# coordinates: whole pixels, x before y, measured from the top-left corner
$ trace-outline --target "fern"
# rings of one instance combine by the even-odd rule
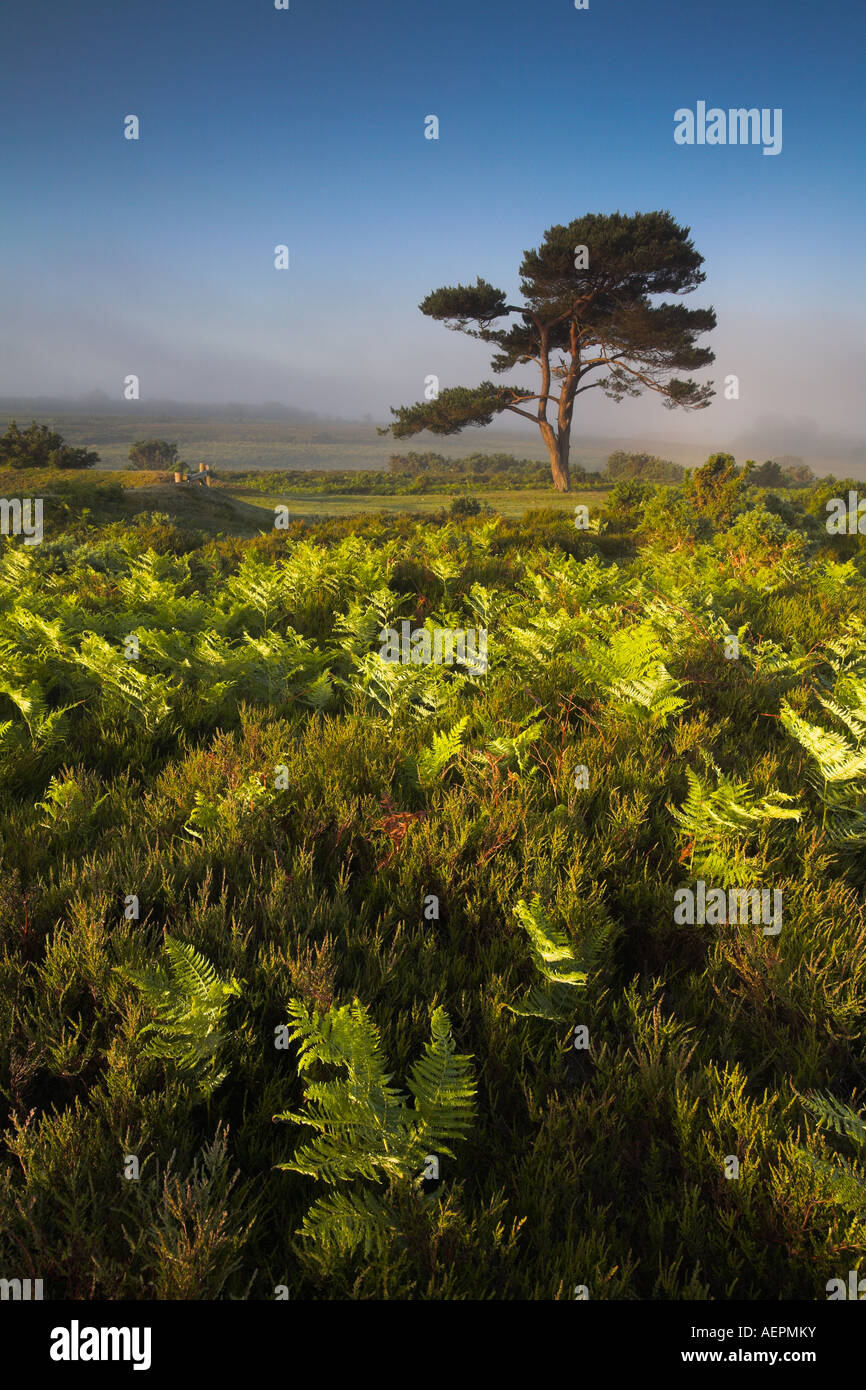
[[[312,1241],[323,1255],[349,1255],[360,1249],[365,1256],[370,1257],[381,1249],[387,1235],[396,1228],[396,1213],[388,1203],[367,1189],[336,1191],[317,1200],[306,1213],[297,1234]]]
[[[663,663],[659,661],[653,671],[639,678],[614,682],[609,692],[612,699],[630,706],[634,712],[657,722],[664,728],[669,718],[685,707],[686,702],[677,696],[680,685],[669,673]]]
[[[200,1095],[208,1098],[225,1078],[226,1072],[218,1067],[218,1054],[227,1037],[223,1027],[229,1000],[241,994],[242,981],[220,979],[211,963],[191,946],[166,934],[167,970],[136,971],[128,967],[121,972],[141,990],[145,1003],[156,1013],[156,1018],[141,1029],[150,1038],[141,1055],[160,1060],[189,1075]]]
[[[36,809],[43,811],[47,818],[39,823],[44,828],[60,831],[84,825],[108,798],[108,793],[94,801],[88,798],[85,792],[72,775],[64,779],[52,777],[46,790],[45,799],[36,803]]]
[[[452,698],[453,691],[446,674],[447,669],[437,665],[428,666],[388,662],[377,652],[369,652],[356,663],[356,678],[350,678],[346,683],[349,689],[361,695],[378,707],[393,722],[402,714],[419,721],[428,719],[442,710]]]
[[[416,781],[420,787],[427,788],[434,785],[461,749],[463,736],[468,722],[468,717],[464,716],[448,730],[434,735],[431,748],[423,750],[411,763],[410,771],[414,772]]]
[[[0,693],[6,695],[19,711],[26,725],[31,746],[39,750],[47,750],[61,745],[67,732],[65,716],[74,705],[67,705],[55,710],[49,710],[44,693],[38,682],[33,680],[23,689],[16,688],[8,682],[0,682]],[[8,723],[0,727],[0,738],[4,729],[11,733],[15,725]]]
[[[794,712],[784,700],[780,708],[781,721],[786,730],[806,749],[816,766],[808,775],[823,807],[822,825],[833,842],[849,846],[858,846],[866,842],[866,686],[862,680],[849,678],[843,685],[857,703],[846,705],[839,700],[819,699],[824,708],[845,725],[853,736],[853,740],[840,733],[811,724]]]
[[[607,647],[596,651],[585,659],[585,671],[590,680],[597,685],[608,699],[622,707],[625,712],[665,727],[669,719],[685,706],[685,701],[677,695],[681,685],[668,671],[662,658],[665,654],[656,634],[649,624],[637,624],[615,634]]]
[[[765,823],[778,820],[799,820],[803,812],[785,804],[794,800],[793,796],[774,790],[761,799],[743,780],[723,775],[709,755],[704,756],[715,777],[715,787],[701,780],[690,767],[685,769],[689,790],[682,807],[677,808],[668,803],[668,809],[686,842],[692,870],[729,880],[748,873],[752,865],[741,843]]]
[[[805,1106],[821,1124],[853,1142],[861,1158],[859,1165],[837,1156],[833,1163],[820,1159],[802,1146],[797,1146],[796,1153],[815,1172],[829,1181],[834,1200],[849,1211],[866,1215],[866,1143],[866,1125],[863,1118],[849,1106],[830,1095],[818,1094],[802,1098]]]
[[[100,686],[102,703],[106,713],[128,719],[151,735],[164,725],[170,714],[169,695],[170,689],[163,678],[147,676],[102,637],[92,633],[86,636],[77,655],[77,662],[90,673]]]
[[[414,1138],[420,1149],[436,1148],[453,1158],[453,1152],[444,1140],[458,1141],[466,1138],[474,1117],[474,1087],[470,1057],[456,1054],[447,1013],[441,1007],[433,1011],[431,1022],[431,1038],[411,1072],[408,1087],[413,1098],[417,1126]]]
[[[535,983],[521,1005],[506,1005],[512,1013],[525,1017],[535,1017],[561,1022],[572,1014],[579,994],[585,985],[598,947],[598,941],[589,942],[580,954],[566,935],[553,927],[543,910],[539,896],[535,895],[530,906],[521,898],[513,911],[529,937],[535,968],[541,978],[541,983]]]
[[[840,634],[826,643],[826,660],[837,679],[841,677],[852,676],[866,677],[866,625],[858,615],[852,613],[847,619]],[[848,561],[844,566],[828,566],[828,571],[832,569],[851,578],[857,576],[852,562]]]
[[[545,720],[523,720],[525,726],[512,736],[503,735],[490,739],[485,746],[485,752],[504,764],[507,769],[516,770],[527,781],[536,774],[538,769],[530,765],[529,759],[532,747],[542,735],[545,729]],[[474,754],[476,761],[485,762],[484,752]],[[488,725],[486,732],[491,732]]]
[[[334,1186],[359,1179],[388,1184],[387,1194],[380,1197],[357,1188],[315,1201],[298,1233],[312,1240],[321,1252],[350,1253],[362,1246],[366,1252],[383,1247],[399,1226],[399,1189],[421,1184],[417,1171],[431,1148],[454,1158],[449,1142],[465,1138],[475,1112],[471,1058],[455,1053],[448,1016],[441,1007],[433,1010],[431,1039],[411,1073],[408,1088],[415,1104],[393,1085],[385,1064],[378,1030],[359,1001],[321,1013],[294,999],[287,1007],[294,1026],[289,1037],[299,1043],[298,1069],[302,1077],[323,1067],[337,1070],[328,1080],[306,1080],[304,1111],[280,1113],[273,1119],[313,1128],[317,1137],[297,1149],[291,1161],[278,1165],[281,1169],[299,1172]]]
[[[379,646],[379,632],[393,625],[404,596],[397,595],[389,588],[383,587],[370,594],[364,601],[354,600],[347,612],[335,614],[335,631],[340,649],[355,659]]]

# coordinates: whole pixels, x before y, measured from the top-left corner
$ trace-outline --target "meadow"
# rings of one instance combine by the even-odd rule
[[[832,480],[788,494],[744,489],[727,506],[693,486],[588,491],[589,526],[573,524],[580,495],[478,494],[491,513],[450,515],[454,496],[388,497],[296,497],[239,486],[181,492],[151,477],[27,478],[47,499],[44,543],[0,539],[0,1269],[43,1280],[50,1299],[819,1299],[863,1259],[866,1230],[863,1021],[866,1016],[866,547],[861,537],[826,534],[825,501],[849,485]],[[723,914],[690,923],[675,920],[676,892],[701,885],[781,892],[780,931]],[[407,624],[413,636],[485,630],[487,669],[383,660],[381,632]],[[275,531],[271,508],[286,498],[290,526]]]

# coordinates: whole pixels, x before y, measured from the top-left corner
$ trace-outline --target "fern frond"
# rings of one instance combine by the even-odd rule
[[[822,705],[849,728],[857,740],[856,744],[838,732],[813,725],[795,713],[784,700],[780,706],[780,715],[783,726],[808,752],[817,766],[808,775],[823,806],[823,826],[833,841],[844,846],[858,846],[866,842],[866,743],[860,733],[866,734],[866,710],[863,706],[866,693],[862,681],[849,679],[847,685],[858,702],[855,707],[844,705],[838,700],[821,700]]]
[[[451,1154],[442,1141],[450,1139],[464,1139],[475,1116],[473,1073],[470,1056],[455,1053],[449,1018],[444,1009],[440,1007],[433,1011],[431,1023],[432,1040],[425,1045],[424,1053],[411,1071],[408,1088],[414,1099],[416,1112],[421,1121],[418,1139]]]
[[[847,782],[866,775],[866,748],[862,751],[855,749],[844,735],[809,723],[793,711],[784,700],[780,707],[781,722],[786,729],[810,754],[817,764],[821,779],[826,783]]]
[[[537,769],[530,766],[529,758],[533,744],[539,740],[546,727],[545,720],[531,720],[514,735],[500,735],[489,740],[484,750],[502,762],[506,768],[518,771],[524,778],[533,775]],[[484,755],[480,752],[474,755],[477,761],[484,763]]]
[[[225,981],[219,978],[211,963],[189,944],[166,935],[165,946],[168,969],[138,971],[128,968],[120,972],[138,987],[155,1017],[141,1028],[141,1036],[150,1039],[141,1050],[144,1055],[174,1066],[179,1072],[191,1074],[200,1093],[208,1097],[225,1078],[226,1072],[217,1068],[217,1057],[226,1039],[223,1025],[230,998],[241,994],[242,982],[232,979]]]
[[[850,1138],[858,1145],[866,1149],[866,1123],[860,1115],[849,1106],[833,1096],[818,1093],[802,1098],[804,1106],[822,1123],[842,1136]]]
[[[463,734],[469,721],[468,716],[464,716],[448,730],[434,735],[431,749],[424,749],[415,759],[415,769],[420,787],[429,787],[438,779],[461,748]]]
[[[375,1179],[378,1169],[395,1178],[403,1173],[408,1157],[412,1116],[404,1095],[391,1085],[385,1069],[378,1029],[358,1002],[321,1013],[296,1000],[289,1003],[289,1013],[294,1025],[289,1038],[300,1043],[298,1066],[302,1075],[318,1064],[336,1067],[342,1074],[330,1080],[306,1084],[307,1109],[302,1113],[284,1112],[274,1118],[311,1127],[322,1136],[299,1148],[291,1161],[281,1166],[333,1183],[357,1175]]]
[[[564,933],[554,928],[545,913],[537,893],[529,905],[521,898],[513,909],[529,938],[535,967],[543,982],[535,985],[520,1005],[506,1005],[514,1014],[563,1021],[574,1008],[578,995],[586,983],[598,943],[592,942],[581,953]]]
[[[776,790],[761,798],[742,780],[724,775],[708,756],[706,761],[714,776],[715,786],[701,780],[691,768],[686,768],[688,791],[684,803],[678,808],[668,802],[667,807],[683,838],[691,845],[691,865],[694,870],[723,878],[731,878],[748,871],[750,864],[742,843],[761,826],[771,821],[800,820],[802,811],[787,804],[795,799],[790,795]]]
[[[349,1256],[360,1249],[367,1258],[383,1250],[395,1227],[394,1215],[387,1203],[365,1188],[354,1191],[331,1193],[315,1201],[306,1213],[298,1234],[312,1241],[324,1255]]]
[[[381,1182],[416,1185],[415,1170],[431,1146],[453,1157],[445,1141],[463,1139],[474,1115],[474,1085],[470,1058],[455,1054],[448,1017],[440,1007],[432,1014],[431,1039],[411,1073],[409,1088],[414,1104],[393,1086],[385,1067],[379,1031],[359,1001],[320,1012],[295,999],[288,1005],[293,1027],[289,1036],[299,1044],[298,1068],[302,1076],[319,1067],[335,1068],[337,1075],[305,1083],[305,1107],[301,1112],[284,1111],[273,1119],[314,1128],[317,1137],[297,1149],[291,1160],[277,1166],[335,1185],[359,1178]],[[321,1248],[345,1252],[386,1239],[389,1210],[383,1202],[353,1189],[315,1203],[300,1231],[314,1239]]]
[[[796,1152],[799,1158],[830,1184],[834,1201],[846,1209],[859,1214],[866,1214],[866,1171],[862,1164],[856,1165],[837,1155],[831,1162],[820,1158],[798,1145]],[[802,1097],[803,1105],[819,1122],[838,1134],[851,1140],[866,1159],[866,1124],[861,1116],[849,1106],[832,1095],[818,1093]]]

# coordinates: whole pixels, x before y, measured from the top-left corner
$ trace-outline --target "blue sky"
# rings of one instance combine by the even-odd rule
[[[699,6],[667,0],[592,0],[582,12],[570,0],[294,1],[286,12],[266,0],[60,4],[7,0],[0,30],[4,55],[0,116],[3,185],[0,394],[121,393],[126,373],[140,375],[142,399],[281,401],[336,415],[387,417],[388,406],[419,399],[428,373],[447,386],[489,377],[485,350],[419,315],[417,303],[433,287],[483,276],[515,296],[519,258],[550,226],[590,212],[668,210],[688,226],[706,262],[707,282],[685,302],[716,307],[714,380],[738,373],[741,398],[693,415],[665,412],[656,397],[617,406],[592,394],[575,430],[697,438],[778,416],[853,435],[862,423],[864,177],[864,14],[849,3],[743,2]],[[680,147],[673,141],[674,111],[702,100],[720,107],[783,108],[783,152],[770,158],[757,147]],[[277,243],[290,247],[291,269],[272,268]],[[123,118],[140,117],[139,141],[123,139]],[[424,139],[424,117],[439,116],[440,140]]]

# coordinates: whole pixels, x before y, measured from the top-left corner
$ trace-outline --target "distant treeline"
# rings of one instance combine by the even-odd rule
[[[673,462],[643,453],[618,450],[609,455],[602,476],[613,483],[633,479],[656,484],[676,484],[685,480],[687,470]],[[806,487],[816,479],[813,471],[801,458],[786,455],[759,465],[753,462],[749,477],[751,485],[762,487]]]
[[[514,459],[507,455],[494,455],[493,458],[507,460],[507,465],[494,470],[467,466],[471,459],[442,460],[443,467],[410,469],[325,471],[321,470],[249,470],[221,475],[226,486],[241,484],[246,488],[265,493],[297,489],[305,494],[326,495],[362,495],[385,496],[432,493],[458,493],[486,486],[504,490],[545,487],[550,484],[550,463]],[[587,474],[578,468],[572,476],[579,483],[585,478],[599,486],[604,486],[599,473]]]
[[[266,494],[296,488],[305,494],[387,496],[432,493],[458,493],[489,490],[512,491],[545,488],[550,484],[550,465],[545,461],[516,458],[507,453],[475,454],[453,459],[431,452],[410,454],[392,454],[387,472],[375,470],[324,471],[320,470],[248,470],[223,474],[223,482],[229,486],[238,484]],[[601,471],[590,471],[576,465],[571,468],[571,487],[607,489],[631,481],[657,485],[675,485],[685,481],[688,471],[678,464],[644,453],[618,450],[612,453]],[[790,458],[751,465],[749,481],[752,486],[776,488],[805,487],[815,480],[811,469],[802,460]]]
[[[391,454],[388,470],[403,479],[427,480],[431,490],[439,490],[440,484],[456,477],[475,483],[493,481],[504,487],[543,485],[549,479],[549,463],[518,458],[506,453],[487,454],[475,453],[460,459],[451,459],[434,452]],[[588,470],[576,465],[570,467],[572,485],[605,486],[631,479],[660,484],[676,484],[685,481],[687,470],[674,462],[645,453],[616,450],[610,454],[602,470]],[[784,456],[753,467],[751,478],[753,485],[767,487],[805,487],[815,479],[811,468],[800,458]]]
[[[430,451],[390,455],[389,471],[400,483],[399,491],[441,491],[444,487],[458,479],[469,485],[482,485],[493,482],[497,486],[506,489],[543,486],[550,481],[550,461],[515,458],[512,454],[500,452],[492,454],[474,453],[461,458],[450,458]],[[578,467],[571,472],[575,482],[600,481],[597,473],[590,474]],[[412,480],[412,484],[407,490],[406,479]]]

